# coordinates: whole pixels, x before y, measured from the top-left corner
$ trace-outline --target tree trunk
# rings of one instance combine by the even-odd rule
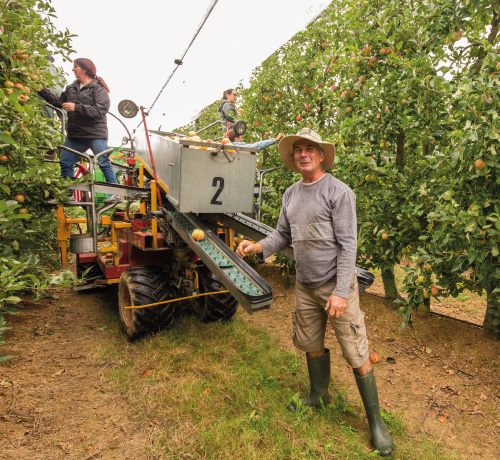
[[[394,302],[399,296],[398,290],[395,281],[394,271],[392,267],[388,268],[382,270],[382,278],[384,286],[385,294],[386,298]]]
[[[487,309],[484,320],[483,325],[483,331],[484,335],[490,338],[500,340],[500,324],[495,325],[493,324],[494,320],[500,319],[500,303],[496,297],[492,292],[495,286],[490,286],[487,293]]]

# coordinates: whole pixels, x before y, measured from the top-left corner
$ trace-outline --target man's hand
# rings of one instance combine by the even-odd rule
[[[260,243],[255,243],[251,241],[247,240],[243,240],[238,246],[236,253],[240,258],[244,258],[246,256],[255,254],[264,252],[263,251],[263,249]]]
[[[342,316],[345,312],[347,308],[348,304],[348,300],[338,296],[332,294],[329,298],[325,308],[329,318],[338,318]]]
[[[62,104],[62,108],[66,110],[72,112],[70,111],[75,111],[75,103],[70,102],[66,102]]]
[[[284,133],[279,133],[277,137],[275,139],[277,142],[282,138],[284,137]]]

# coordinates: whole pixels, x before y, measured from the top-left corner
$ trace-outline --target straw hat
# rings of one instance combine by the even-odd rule
[[[321,136],[316,132],[309,128],[303,128],[295,135],[288,135],[281,140],[278,147],[280,155],[283,161],[288,168],[295,172],[300,173],[300,172],[296,167],[293,158],[293,147],[296,142],[300,140],[309,140],[314,142],[319,145],[324,155],[324,160],[322,163],[322,169],[326,170],[332,167],[334,163],[335,153],[335,147],[330,142],[323,142]]]

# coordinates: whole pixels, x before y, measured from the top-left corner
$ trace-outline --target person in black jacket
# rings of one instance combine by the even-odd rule
[[[223,133],[225,133],[228,131],[230,124],[235,122],[237,112],[234,104],[236,101],[238,96],[236,90],[232,89],[229,89],[223,92],[223,100],[221,104],[218,109],[221,114]]]
[[[68,114],[68,136],[63,144],[68,147],[83,153],[90,148],[95,155],[109,148],[107,143],[108,135],[106,115],[110,106],[109,89],[104,80],[96,75],[96,67],[90,59],[79,58],[74,61],[73,71],[76,79],[72,84],[68,85],[59,97],[53,94],[49,89],[45,88],[39,91],[39,95],[52,105],[65,109]],[[74,168],[79,158],[77,155],[63,149],[61,153],[60,162],[62,176],[74,178]],[[106,154],[98,158],[100,167],[108,183],[118,183],[110,159]]]

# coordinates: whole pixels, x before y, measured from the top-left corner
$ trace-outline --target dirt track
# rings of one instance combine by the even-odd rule
[[[147,448],[155,434],[155,426],[134,412],[127,395],[113,387],[108,377],[114,366],[119,366],[119,359],[108,362],[102,359],[102,350],[118,339],[124,348],[132,347],[119,332],[115,302],[116,292],[111,290],[77,294],[67,290],[59,291],[60,300],[43,300],[36,304],[23,301],[19,315],[7,318],[13,330],[7,337],[12,344],[1,351],[18,357],[0,366],[0,458],[21,460],[34,459],[149,459]],[[500,370],[499,343],[484,340],[480,329],[451,320],[436,318],[415,318],[415,332],[408,328],[398,331],[401,320],[381,297],[364,294],[362,298],[372,350],[382,355],[382,362],[375,366],[382,406],[385,410],[402,415],[411,435],[423,431],[432,439],[465,458],[500,459]],[[266,263],[258,269],[273,285],[275,300],[272,308],[249,316],[241,310],[238,314],[253,324],[268,330],[285,350],[294,349],[289,338],[290,313],[293,303],[293,290],[285,287],[275,266]],[[334,385],[346,389],[348,399],[356,405],[361,405],[351,373],[342,359],[333,333],[328,333],[328,345],[332,348]]]

